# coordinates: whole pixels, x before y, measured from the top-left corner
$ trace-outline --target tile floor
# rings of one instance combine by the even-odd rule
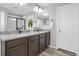
[[[70,55],[58,50],[53,48],[47,48],[46,50],[42,52],[39,56],[70,56]]]

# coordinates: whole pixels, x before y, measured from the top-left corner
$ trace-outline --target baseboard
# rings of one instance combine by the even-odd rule
[[[48,46],[52,48],[59,49],[57,47],[50,45]]]
[[[79,52],[77,52],[76,55],[79,56]]]
[[[79,56],[79,54],[76,53],[76,56]]]
[[[60,48],[57,49],[63,52],[72,56],[77,56],[77,54],[73,52]]]

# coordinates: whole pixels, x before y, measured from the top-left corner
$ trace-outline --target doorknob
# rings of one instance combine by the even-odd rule
[[[59,31],[60,32],[61,32],[60,28]]]

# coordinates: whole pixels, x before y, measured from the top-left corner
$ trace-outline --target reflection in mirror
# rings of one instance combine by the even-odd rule
[[[16,21],[17,26],[16,24],[16,30],[20,30],[24,31],[25,29],[25,19],[21,18],[17,18]]]
[[[7,31],[16,31],[16,18],[11,17],[7,17]]]

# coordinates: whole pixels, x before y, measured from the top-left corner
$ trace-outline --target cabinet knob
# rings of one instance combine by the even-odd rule
[[[61,32],[61,30],[58,31]]]

